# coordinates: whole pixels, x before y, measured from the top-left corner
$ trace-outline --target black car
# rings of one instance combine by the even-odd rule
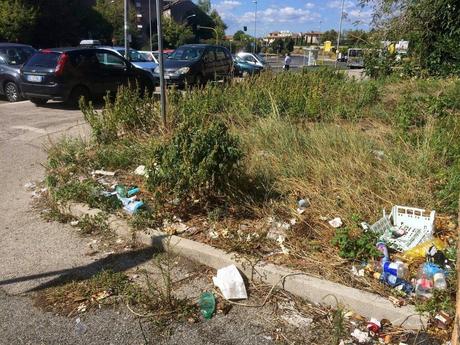
[[[201,85],[210,80],[223,79],[230,77],[233,71],[233,62],[231,54],[226,48],[213,45],[197,44],[179,46],[164,62],[165,76],[165,80],[167,84],[172,84],[180,86],[196,84]],[[159,78],[159,66],[154,71],[154,76]]]
[[[0,43],[0,94],[5,95],[8,101],[15,102],[22,99],[21,90],[19,84],[20,67],[37,51],[34,48],[28,45],[8,43]]]
[[[72,106],[77,105],[80,98],[90,99],[97,96],[103,96],[108,92],[115,93],[120,85],[137,84],[143,90],[154,91],[154,82],[152,74],[136,67],[116,53],[105,49],[95,48],[56,48],[42,50],[33,55],[30,59],[21,69],[21,86],[24,97],[38,105],[44,104],[49,100],[63,101]]]

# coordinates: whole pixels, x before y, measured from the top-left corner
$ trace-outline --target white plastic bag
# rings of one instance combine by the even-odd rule
[[[213,281],[214,285],[218,287],[221,291],[225,299],[229,300],[234,299],[247,299],[247,294],[244,282],[242,277],[235,265],[231,265],[226,267],[222,268],[217,271],[217,276],[213,277]]]

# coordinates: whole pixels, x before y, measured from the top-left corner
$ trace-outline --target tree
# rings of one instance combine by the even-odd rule
[[[171,18],[167,17],[163,17],[163,25],[164,43],[166,47],[171,48],[175,48],[181,45],[188,43],[193,43],[195,39],[195,36],[191,29],[188,26],[174,22]]]
[[[223,39],[223,38],[225,35],[225,30],[227,29],[227,25],[225,24],[220,16],[216,10],[212,10],[212,11],[210,14],[210,16],[214,23],[214,27],[218,33],[218,36]]]
[[[392,39],[396,40],[403,39],[410,41],[409,49],[410,53],[420,64],[422,68],[435,75],[455,74],[460,72],[460,51],[457,46],[460,41],[460,5],[458,0],[382,0],[374,10],[374,25],[382,34],[381,39]],[[368,0],[363,0],[363,2],[371,2]]]
[[[26,5],[22,0],[0,0],[0,39],[8,41],[29,42],[34,25],[37,19],[37,10],[35,7]]]
[[[361,46],[368,45],[369,34],[367,31],[361,30],[349,30],[344,33],[344,38],[345,36],[344,42],[346,45],[353,46],[358,47],[356,46]]]
[[[240,30],[236,32],[235,33],[233,36],[233,40],[238,41],[247,41],[251,39],[251,37],[243,32],[244,31]]]
[[[323,43],[326,41],[330,41],[333,43],[331,44],[336,44],[338,35],[338,32],[333,29],[326,31],[325,32],[321,34],[321,42]]]
[[[207,14],[209,14],[211,10],[211,1],[209,0],[198,0],[197,6],[204,12]]]
[[[123,1],[97,0],[93,8],[104,20],[97,24],[97,34],[106,40],[111,42],[114,38],[118,42],[123,42],[124,38],[124,18],[122,14],[124,13],[124,6]],[[136,14],[135,10],[131,6],[129,15],[130,27],[130,34],[134,34],[136,25],[135,20]]]

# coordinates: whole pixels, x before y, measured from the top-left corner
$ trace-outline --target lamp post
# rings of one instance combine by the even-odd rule
[[[197,24],[197,29],[200,30],[200,29],[213,30],[215,32],[216,36],[216,45],[220,44],[218,43],[219,41],[218,32],[215,28],[209,27],[198,25]]]
[[[163,2],[162,0],[156,0],[156,8],[157,30],[158,43],[159,57],[159,64],[160,74],[159,72],[160,80],[160,98],[161,114],[163,121],[164,126],[166,127],[166,102],[164,74],[164,69],[163,46],[163,39],[162,24]]]
[[[149,17],[148,15],[149,21],[149,36],[150,50],[152,53],[153,49],[152,34],[152,28],[151,11],[151,0],[149,0]]]
[[[344,0],[342,0],[341,9],[340,21],[339,28],[338,36],[337,41],[336,58],[335,65],[337,68],[337,59],[339,52],[339,48],[341,35],[343,19],[344,4]]]
[[[129,6],[128,0],[124,0],[124,43],[125,53],[125,57],[128,61],[129,57],[129,47],[128,36],[129,24],[128,20]]]
[[[256,53],[257,39],[257,0],[253,0],[253,2],[255,5],[254,22],[254,54]]]

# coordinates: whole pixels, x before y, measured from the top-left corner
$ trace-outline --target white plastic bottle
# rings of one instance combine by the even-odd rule
[[[434,288],[443,290],[447,288],[447,284],[444,273],[443,272],[439,272],[435,274],[434,274],[433,278],[434,282]]]

